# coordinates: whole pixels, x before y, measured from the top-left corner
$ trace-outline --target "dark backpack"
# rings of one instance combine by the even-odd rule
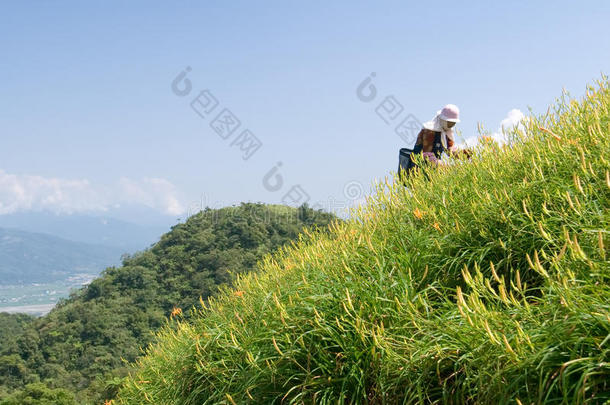
[[[414,149],[402,148],[399,151],[399,159],[398,172],[399,176],[404,183],[410,172],[416,165],[412,160],[412,156],[410,156],[414,153]]]

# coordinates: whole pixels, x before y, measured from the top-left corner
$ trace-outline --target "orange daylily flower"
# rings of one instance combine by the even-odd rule
[[[541,126],[540,125],[539,129],[544,132],[549,134],[555,138],[555,139],[559,140],[563,139],[562,138],[551,131]]]
[[[415,208],[415,210],[413,212],[414,216],[418,219],[422,219],[422,218],[425,213],[425,212],[422,211],[418,209],[420,208]]]
[[[170,318],[182,314],[182,312],[181,308],[174,307],[170,315]]]
[[[245,292],[240,290],[241,291],[235,291],[234,294],[239,297],[242,297]]]

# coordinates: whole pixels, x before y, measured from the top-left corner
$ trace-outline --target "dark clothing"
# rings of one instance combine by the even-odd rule
[[[416,143],[416,149],[419,144],[422,147],[421,151],[425,153],[426,152],[434,152],[435,147],[442,147],[442,144],[437,146],[435,144],[440,142],[440,138],[443,134],[439,131],[434,131],[429,129],[423,128],[418,135]],[[447,138],[447,149],[452,149],[454,145],[454,140]],[[436,138],[439,142],[435,142]]]

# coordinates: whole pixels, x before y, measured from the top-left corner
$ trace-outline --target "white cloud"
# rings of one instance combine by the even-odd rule
[[[176,187],[170,182],[164,179],[158,178],[146,178],[139,182],[126,178],[121,178],[119,181],[121,191],[128,200],[128,202],[138,202],[154,208],[161,208],[165,213],[173,215],[178,215],[184,212],[184,207],[179,201],[176,195],[177,191]]]
[[[500,122],[500,126],[495,132],[490,135],[492,139],[496,141],[501,144],[508,143],[508,138],[507,133],[510,133],[513,128],[518,127],[519,129],[524,130],[523,120],[526,118],[522,111],[518,109],[513,109],[508,112],[506,117]],[[479,141],[479,136],[468,137],[464,142],[464,146],[472,147],[476,145]]]
[[[520,110],[516,109],[512,109],[508,114],[506,118],[501,121],[499,129],[490,136],[494,139],[500,143],[506,143],[508,140],[506,133],[516,127],[522,130],[525,130],[522,120],[526,117]]]
[[[179,192],[173,184],[165,179],[157,178],[145,178],[141,180],[122,178],[114,185],[107,186],[91,184],[87,179],[71,179],[53,178],[34,175],[16,175],[0,170],[0,214],[8,214],[21,211],[33,211],[48,210],[54,212],[67,214],[79,212],[104,211],[122,204],[142,204],[170,215],[177,215],[184,212],[184,207],[180,201]]]

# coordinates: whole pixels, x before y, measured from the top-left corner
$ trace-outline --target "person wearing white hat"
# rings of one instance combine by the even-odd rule
[[[433,119],[423,124],[423,127],[419,133],[413,149],[401,148],[399,154],[398,175],[406,186],[406,177],[417,165],[413,160],[413,154],[422,154],[425,160],[436,166],[442,163],[440,160],[443,152],[457,157],[462,155],[469,159],[473,152],[469,149],[459,149],[455,146],[453,128],[460,121],[458,107],[452,104],[448,104],[440,110]]]
[[[466,156],[470,156],[470,150],[465,150],[459,151],[455,145],[453,128],[456,123],[460,122],[459,115],[459,110],[457,106],[453,104],[448,104],[440,110],[433,119],[423,124],[423,127],[418,136],[412,153],[422,153],[427,160],[435,164],[439,164],[443,152],[450,154],[456,155],[462,151]]]

